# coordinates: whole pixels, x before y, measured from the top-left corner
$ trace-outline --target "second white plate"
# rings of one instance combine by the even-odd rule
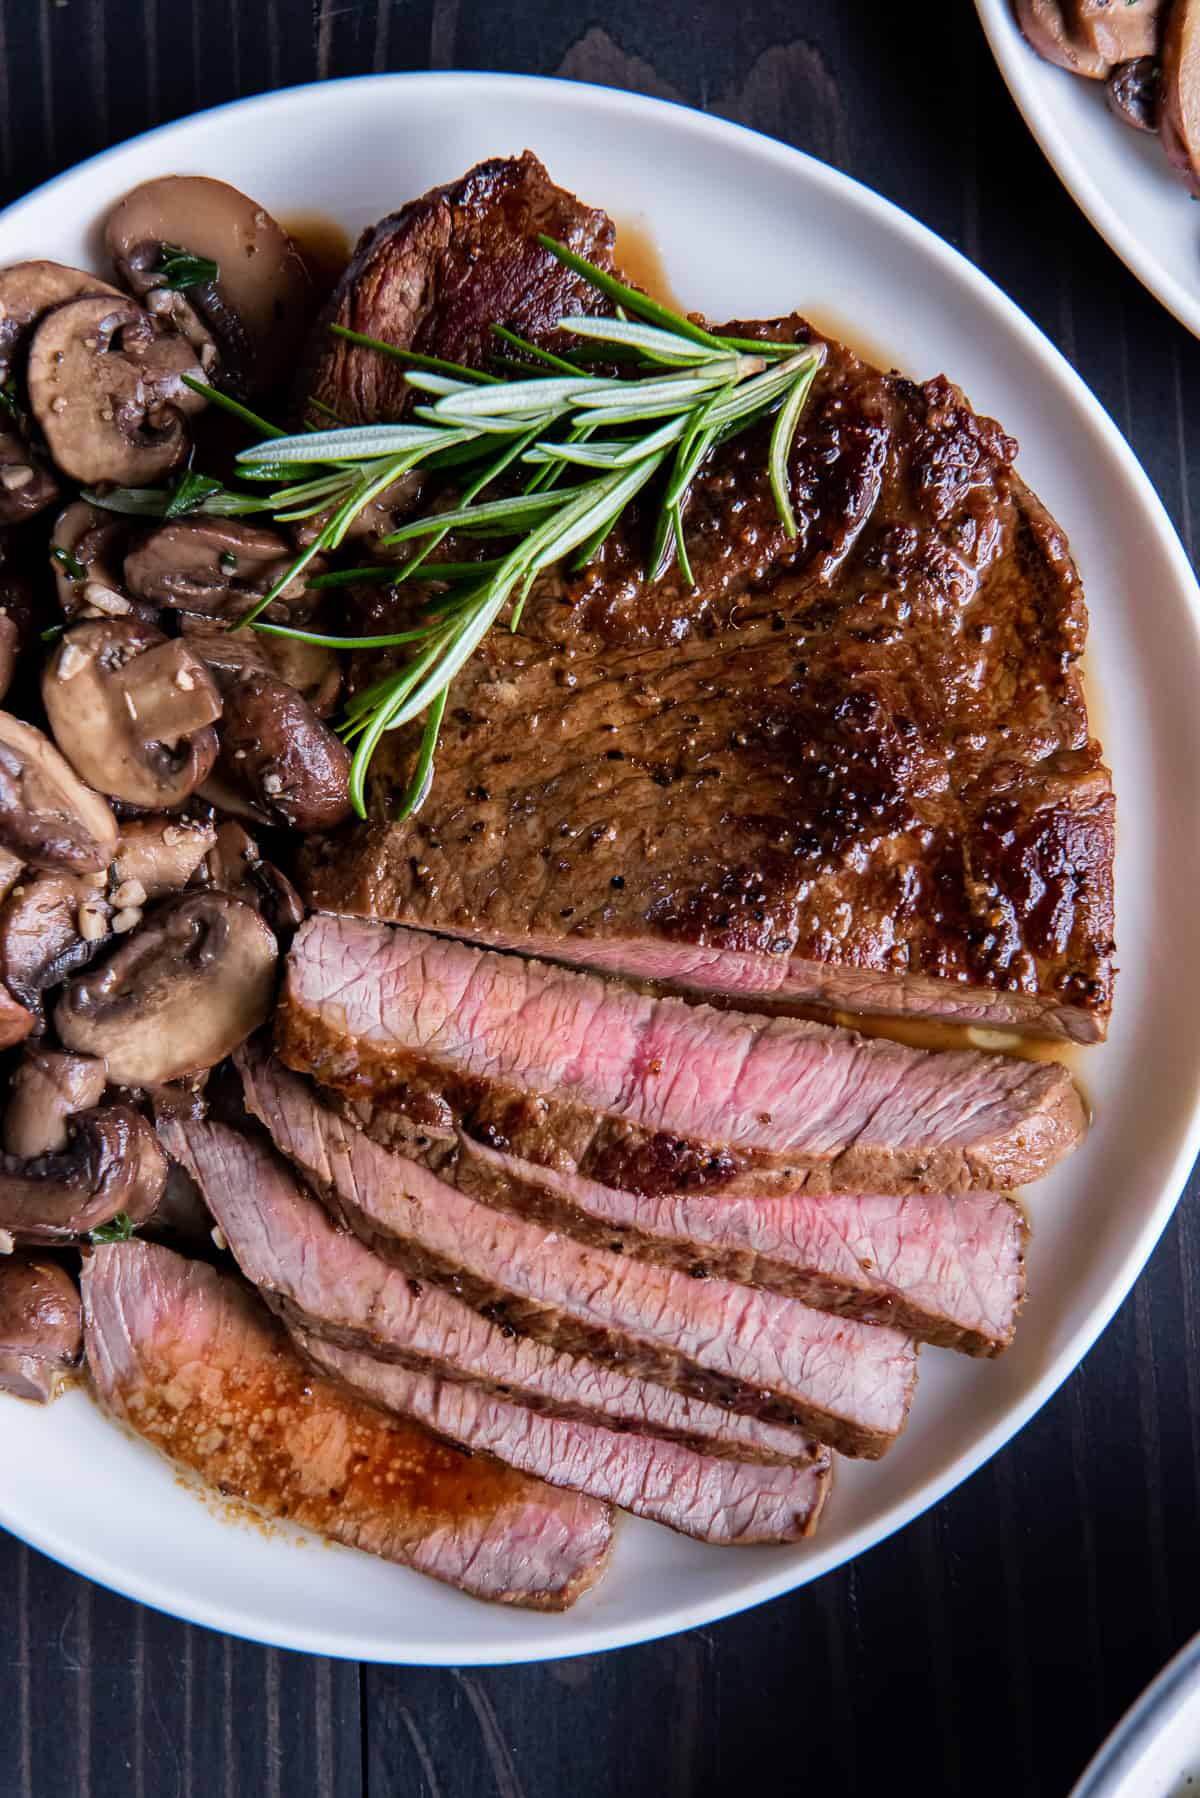
[[[1103,83],[1078,77],[1045,61],[1024,39],[1016,23],[1011,0],[976,0],[978,12],[999,68],[1032,133],[1074,199],[1113,250],[1149,290],[1194,334],[1200,337],[1200,210],[1168,162],[1157,136],[1134,131],[1120,122],[1108,108]]]

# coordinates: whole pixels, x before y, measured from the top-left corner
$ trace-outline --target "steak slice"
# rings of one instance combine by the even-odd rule
[[[555,1484],[585,1492],[703,1541],[724,1546],[788,1543],[806,1537],[814,1531],[830,1484],[830,1455],[821,1449],[810,1467],[751,1466],[701,1456],[675,1444],[542,1415],[457,1382],[380,1361],[366,1353],[340,1347],[293,1325],[292,1338],[313,1365],[374,1403],[412,1417],[443,1436]]]
[[[584,571],[538,584],[513,635],[496,630],[452,685],[432,787],[416,820],[393,823],[395,791],[409,776],[416,732],[385,737],[372,768],[368,822],[307,848],[307,894],[317,907],[389,919],[683,987],[876,1012],[913,1012],[1095,1040],[1106,1032],[1113,984],[1113,806],[1110,777],[1091,734],[1078,670],[1088,627],[1082,588],[1063,533],[1013,469],[1017,444],[940,375],[922,384],[877,369],[826,337],[825,352],[789,461],[798,534],[784,535],[767,478],[769,421],[716,449],[693,481],[685,520],[693,582],[643,577],[657,490],[632,505]],[[451,358],[487,357],[490,318],[545,340],[563,309],[603,307],[535,243],[545,227],[607,263],[612,227],[525,159],[486,164],[386,221],[364,245],[335,301],[338,316],[370,334]],[[318,339],[317,395],[347,419],[394,416],[404,397],[401,367],[376,352]],[[797,317],[734,327],[782,341],[815,341],[818,334]],[[396,610],[390,597],[374,600],[373,627],[382,631]]]
[[[457,1135],[447,1145],[390,1113],[340,1105],[374,1140],[420,1159],[460,1190],[591,1244],[689,1273],[763,1287],[822,1309],[901,1329],[923,1342],[979,1356],[993,1356],[1009,1346],[1024,1293],[1024,1261],[1027,1226],[1019,1206],[1003,1195],[983,1191],[959,1194],[796,1194],[755,1196],[696,1193],[633,1194],[571,1173],[560,1173]],[[426,1148],[417,1148],[416,1135],[425,1135]]]
[[[790,1429],[734,1413],[638,1378],[617,1367],[562,1353],[513,1333],[476,1312],[453,1292],[418,1280],[372,1253],[356,1236],[336,1227],[328,1212],[299,1183],[295,1173],[267,1145],[224,1126],[189,1121],[164,1127],[164,1142],[196,1175],[242,1272],[285,1319],[330,1339],[425,1374],[477,1384],[483,1391],[568,1420],[601,1423],[613,1431],[660,1436],[707,1455],[807,1467],[813,1460],[812,1440]]]
[[[747,1415],[801,1427],[848,1454],[875,1457],[884,1452],[903,1426],[916,1382],[916,1350],[900,1333],[823,1314],[797,1302],[717,1280],[702,1281],[584,1245],[466,1197],[414,1162],[384,1150],[315,1099],[302,1082],[280,1073],[260,1092],[253,1071],[246,1080],[247,1104],[266,1124],[277,1145],[336,1210],[381,1253],[395,1255],[409,1272],[444,1283],[491,1319],[560,1349],[617,1362],[628,1370]]]
[[[99,1248],[83,1265],[86,1356],[100,1402],[153,1445],[221,1491],[342,1542],[405,1564],[476,1596],[541,1609],[564,1609],[601,1576],[612,1532],[607,1506],[455,1451],[410,1422],[387,1416],[306,1369],[281,1328],[234,1279],[158,1245],[128,1241]]]
[[[728,1012],[645,995],[588,975],[386,925],[317,915],[296,933],[275,1026],[282,1059],[345,1096],[403,1112],[416,1123],[462,1128],[479,1141],[527,1160],[631,1191],[954,1191],[1018,1185],[1037,1177],[1077,1143],[1084,1124],[1081,1100],[1064,1068],[969,1052],[931,1053],[806,1021]]]

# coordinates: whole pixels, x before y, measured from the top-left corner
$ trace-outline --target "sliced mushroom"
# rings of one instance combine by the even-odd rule
[[[77,1114],[69,1120],[67,1149],[29,1159],[0,1155],[0,1228],[20,1244],[48,1244],[77,1240],[124,1213],[135,1226],[151,1215],[166,1185],[167,1164],[152,1127],[129,1105],[115,1105]]]
[[[1019,26],[1030,45],[1047,60],[1073,73],[1095,79],[1105,79],[1112,61],[1099,53],[1076,32],[1072,0],[1016,0],[1016,13]]]
[[[207,669],[179,639],[169,639],[152,626],[127,620],[107,620],[78,624],[66,633],[44,671],[42,698],[55,739],[79,774],[99,791],[133,805],[161,811],[182,803],[205,779],[215,759],[217,744],[212,722],[222,714],[221,698]]]
[[[161,332],[149,315],[129,299],[81,298],[48,313],[37,327],[29,351],[27,378],[30,404],[57,468],[80,482],[144,485],[157,481],[182,462],[191,446],[186,416],[203,407],[204,399],[183,384],[183,375],[203,379],[203,371],[189,345],[175,332]]]
[[[1161,26],[1166,8],[1166,0],[1070,0],[1070,10],[1074,15],[1075,36],[1107,64],[1106,73],[1115,65],[1143,57],[1153,57],[1158,49]]]
[[[270,821],[304,831],[331,829],[350,815],[349,780],[351,757],[345,745],[314,713],[295,690],[271,675],[249,674],[227,689],[221,732],[220,774],[245,787]]]
[[[0,271],[0,382],[6,381],[13,372],[35,324],[49,310],[86,295],[124,298],[119,289],[83,270],[46,260],[33,260],[12,265]]]
[[[272,863],[263,859],[256,843],[239,824],[226,819],[217,832],[215,844],[206,859],[208,876],[213,885],[252,906],[262,915],[277,938],[288,939],[305,917],[303,901],[289,879]]]
[[[1160,106],[1161,66],[1156,57],[1145,56],[1120,64],[1114,68],[1106,83],[1106,96],[1111,110],[1126,124],[1138,131],[1151,132],[1157,131]]]
[[[125,559],[125,579],[130,592],[145,600],[195,614],[235,621],[270,590],[296,558],[296,552],[279,532],[234,519],[199,518],[162,525],[135,547]],[[264,616],[275,619],[306,617],[314,610],[320,594],[307,590],[308,573],[315,572],[311,563],[308,571],[285,588]]]
[[[1193,193],[1200,196],[1200,0],[1175,0],[1168,18],[1162,57],[1162,106],[1160,128],[1164,147],[1171,162],[1184,177]]]
[[[313,298],[308,273],[290,237],[262,207],[232,186],[206,177],[164,176],[145,183],[124,197],[108,218],[105,240],[118,272],[137,294],[151,296],[165,287],[164,248],[179,249],[217,264],[215,279],[186,289],[187,304],[210,331],[218,351],[221,385],[249,395],[270,388],[295,365],[310,320]]]
[[[41,731],[8,713],[0,711],[0,847],[23,862],[42,869],[100,872],[110,863],[117,843],[117,824],[107,802],[81,780],[57,748]]]
[[[242,675],[252,672],[273,675],[298,691],[319,718],[327,717],[336,706],[342,681],[341,666],[334,651],[291,637],[280,637],[250,630],[233,631],[212,618],[185,613],[180,615],[180,627],[185,639],[211,670],[222,690]]]
[[[152,624],[157,619],[157,608],[132,601],[123,588],[122,563],[131,533],[130,520],[81,500],[76,500],[64,509],[55,521],[49,548],[60,606],[67,617],[137,616]]]
[[[94,877],[77,877],[63,873],[44,873],[24,878],[13,890],[0,910],[0,975],[13,998],[30,1013],[40,1033],[42,995],[91,959],[108,934],[113,910],[99,889],[89,884]]]
[[[6,696],[13,679],[20,647],[19,633],[16,621],[5,613],[0,613],[0,701]]]
[[[182,890],[194,876],[217,841],[216,827],[208,821],[159,815],[128,820],[123,824],[112,870],[114,903],[145,903]]]
[[[17,524],[43,511],[59,497],[60,488],[52,470],[47,466],[44,455],[33,447],[16,429],[0,431],[0,525]]]
[[[101,968],[68,983],[53,1016],[60,1040],[71,1050],[104,1058],[114,1084],[156,1087],[208,1068],[227,1055],[265,1021],[272,1005],[277,955],[277,940],[254,909],[222,893],[200,892],[164,902]]]
[[[4,1148],[9,1154],[24,1158],[63,1150],[67,1143],[67,1122],[73,1114],[99,1106],[108,1080],[104,1063],[94,1058],[33,1048],[26,1049],[13,1075],[4,1120]]]
[[[11,1254],[0,1259],[0,1390],[34,1402],[46,1403],[53,1399],[61,1382],[78,1363],[82,1348],[82,1319],[80,1294],[68,1272],[54,1261],[26,1254]]]

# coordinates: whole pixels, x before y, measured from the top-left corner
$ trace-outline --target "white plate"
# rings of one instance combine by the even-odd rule
[[[1186,1798],[1200,1786],[1200,1636],[1196,1636],[1177,1653],[1116,1726],[1071,1792],[1068,1798]]]
[[[1076,76],[1047,62],[1025,41],[1016,24],[1011,0],[976,0],[978,12],[994,55],[1010,91],[1033,134],[1073,198],[1118,256],[1155,296],[1192,332],[1200,337],[1200,211],[1168,162],[1157,135],[1131,130],[1110,112],[1102,83]],[[1031,218],[1031,240],[1036,231],[1036,211]]]
[[[1089,665],[1122,807],[1118,880],[1122,969],[1112,1041],[1084,1056],[1083,1077],[1098,1120],[1084,1149],[1034,1192],[1029,1302],[1013,1350],[992,1364],[927,1350],[911,1426],[881,1465],[845,1464],[816,1541],[792,1550],[713,1550],[623,1518],[613,1567],[600,1588],[562,1618],[491,1609],[381,1562],[227,1522],[181,1487],[165,1463],[111,1426],[76,1392],[46,1413],[8,1402],[0,1415],[0,1522],[71,1566],[140,1600],[235,1633],[327,1654],[424,1663],[503,1662],[597,1651],[701,1624],[809,1581],[884,1538],[962,1481],[1031,1417],[1081,1358],[1124,1297],[1167,1220],[1197,1152],[1200,1020],[1194,971],[1200,966],[1200,830],[1194,784],[1200,761],[1200,596],[1169,520],[1127,445],[1068,365],[1012,303],[954,251],[880,198],[797,152],[710,117],[619,92],[504,76],[426,74],[330,83],[238,103],[147,135],[58,179],[0,217],[0,261],[34,254],[80,260],[107,205],[137,181],[166,171],[205,172],[239,183],[281,215],[319,208],[353,229],[483,157],[535,148],[560,182],[655,236],[676,294],[715,318],[808,309],[919,378],[946,368],[1022,442],[1021,470],[1068,529],[1087,582],[1094,627]]]

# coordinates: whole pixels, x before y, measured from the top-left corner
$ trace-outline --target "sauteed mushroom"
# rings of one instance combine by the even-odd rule
[[[70,1049],[106,1059],[110,1080],[119,1085],[158,1086],[210,1067],[231,1052],[267,1019],[273,996],[278,944],[261,917],[250,907],[220,892],[198,892],[161,904],[102,967],[67,984],[53,1018],[60,1040]]]
[[[60,491],[59,484],[41,452],[35,449],[17,429],[0,431],[0,526],[20,523],[44,510],[57,499]]]
[[[274,585],[295,559],[295,551],[281,534],[269,528],[231,519],[201,518],[162,525],[135,547],[125,559],[125,578],[131,592],[143,599],[195,614],[237,620]],[[306,593],[307,573],[288,585],[265,615],[270,618],[305,616],[314,609],[319,595]],[[308,574],[316,571],[311,563]]]
[[[341,668],[334,651],[291,637],[279,637],[249,630],[234,632],[213,619],[185,613],[180,618],[181,631],[188,643],[212,671],[223,691],[231,681],[248,672],[275,676],[300,693],[317,717],[326,718],[336,705],[341,686]]]
[[[73,1241],[124,1213],[134,1225],[151,1215],[166,1185],[167,1162],[151,1126],[131,1106],[120,1104],[77,1114],[68,1121],[68,1145],[63,1151],[27,1158],[0,1154],[0,1229],[18,1243],[43,1244]]]
[[[216,842],[217,830],[207,821],[160,815],[127,820],[123,825],[112,869],[116,900],[125,894],[127,902],[139,905],[184,889]]]
[[[65,1149],[67,1141],[67,1124],[71,1115],[99,1106],[108,1080],[103,1062],[91,1057],[59,1053],[41,1048],[26,1048],[12,1077],[4,1120],[4,1147],[10,1154],[25,1158]]]
[[[0,986],[0,1049],[6,1049],[26,1039],[34,1029],[37,1021],[34,1015],[18,1003],[4,987]]]
[[[1153,132],[1158,128],[1161,87],[1161,65],[1156,57],[1145,56],[1119,64],[1111,73],[1106,84],[1106,96],[1111,109],[1125,123],[1138,131]]]
[[[306,831],[333,828],[349,815],[350,753],[340,739],[321,722],[295,690],[270,674],[248,674],[226,689],[219,770],[225,778],[244,784],[268,820]]]
[[[261,206],[228,184],[206,177],[165,176],[145,183],[124,197],[111,214],[106,227],[106,243],[121,278],[153,307],[156,294],[169,293],[163,255],[179,249],[217,265],[214,277],[186,287],[186,295],[172,294],[167,308],[191,334],[198,327],[210,334],[218,352],[220,385],[247,395],[268,389],[295,363],[310,316],[312,296],[308,274],[289,236]]]
[[[107,934],[113,910],[99,889],[89,884],[89,879],[103,880],[103,876],[80,878],[67,873],[46,873],[23,877],[0,909],[0,974],[13,996],[31,1013],[40,1032],[42,995],[91,959]]]
[[[121,565],[130,534],[129,520],[79,499],[67,506],[56,519],[49,548],[60,606],[68,618],[79,616],[128,616],[135,613],[152,623],[157,615],[155,607],[136,605],[123,590]]]
[[[0,712],[0,847],[33,867],[86,873],[102,871],[112,859],[117,839],[117,825],[108,804],[79,778],[59,751],[41,731],[6,712]]]
[[[183,383],[182,375],[203,378],[203,371],[185,340],[176,333],[160,332],[149,315],[129,299],[81,298],[48,313],[36,329],[30,348],[27,373],[30,403],[57,467],[77,481],[150,485],[181,463],[191,445],[185,415],[197,411],[206,402]]]
[[[37,1403],[50,1402],[64,1376],[79,1362],[82,1346],[82,1320],[80,1294],[68,1272],[52,1260],[25,1254],[10,1254],[0,1259],[0,1390]]]
[[[48,311],[82,296],[99,295],[123,299],[119,289],[86,271],[47,260],[29,260],[0,270],[0,382],[6,381],[12,373],[34,325]]]
[[[205,778],[215,758],[217,745],[212,723],[221,713],[221,699],[206,667],[178,639],[170,640],[152,626],[125,620],[106,620],[79,624],[66,632],[43,677],[43,700],[55,738],[80,775],[99,791],[134,805],[160,810],[182,803]]]
[[[206,859],[207,873],[213,885],[259,910],[276,937],[289,938],[302,922],[305,914],[303,902],[290,880],[273,864],[263,858],[257,844],[238,823],[229,820],[220,826],[213,846]]]

